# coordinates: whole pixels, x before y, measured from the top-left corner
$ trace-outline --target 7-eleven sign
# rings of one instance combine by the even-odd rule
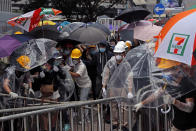
[[[189,35],[174,33],[172,36],[171,40],[170,41],[169,47],[168,48],[167,53],[172,54],[183,56],[184,54],[184,50],[185,52],[186,45],[190,36],[191,35]]]

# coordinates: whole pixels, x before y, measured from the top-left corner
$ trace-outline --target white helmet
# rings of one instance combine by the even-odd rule
[[[124,41],[120,41],[116,44],[120,44],[123,45],[126,49],[128,47]]]
[[[119,41],[115,47],[113,51],[115,53],[121,53],[125,52],[125,44],[123,44],[124,42],[123,41]]]

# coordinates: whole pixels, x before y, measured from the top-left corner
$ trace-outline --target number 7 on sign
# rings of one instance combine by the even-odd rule
[[[179,37],[175,37],[175,41],[177,41],[177,45],[180,45],[184,42],[185,38]],[[177,54],[178,50],[178,48],[175,48],[174,50],[174,54]]]

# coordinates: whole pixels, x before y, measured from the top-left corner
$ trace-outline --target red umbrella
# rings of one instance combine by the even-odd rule
[[[29,32],[35,28],[36,27],[37,27],[40,21],[43,17],[49,17],[53,15],[56,15],[62,13],[60,10],[58,10],[51,8],[40,8],[38,9],[37,9],[33,11],[23,14],[23,15],[12,18],[10,20],[6,21],[13,26],[17,26],[23,29],[28,32]]]

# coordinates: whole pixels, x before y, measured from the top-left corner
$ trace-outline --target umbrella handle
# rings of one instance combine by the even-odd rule
[[[171,109],[171,105],[168,105],[168,110],[161,109],[161,111],[164,115],[165,114],[169,113]]]

